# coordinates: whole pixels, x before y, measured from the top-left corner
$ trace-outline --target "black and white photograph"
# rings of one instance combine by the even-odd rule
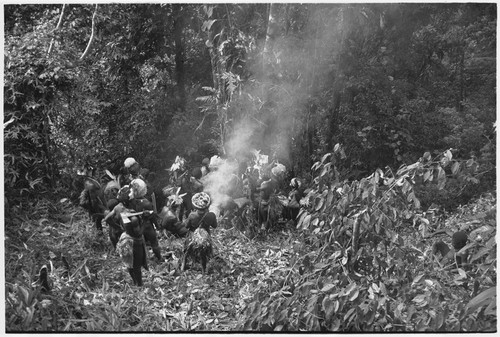
[[[3,240],[3,334],[153,333],[174,332],[186,334],[340,333],[344,334],[497,333],[496,168],[497,140],[497,2],[124,2],[17,2],[3,3]]]

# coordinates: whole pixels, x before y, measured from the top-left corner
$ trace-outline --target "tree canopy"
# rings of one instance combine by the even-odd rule
[[[257,4],[197,5],[193,4],[5,5],[5,69],[4,98],[5,122],[12,121],[5,129],[5,176],[8,195],[15,190],[30,193],[53,182],[56,176],[70,173],[85,162],[103,166],[130,154],[152,169],[164,168],[179,154],[195,159],[217,153],[225,154],[232,135],[244,128],[252,145],[278,158],[301,173],[307,172],[314,161],[337,143],[345,144],[349,161],[345,168],[351,178],[358,178],[376,168],[412,162],[427,150],[438,151],[450,148],[460,157],[492,153],[494,144],[496,56],[496,6],[492,4]]]

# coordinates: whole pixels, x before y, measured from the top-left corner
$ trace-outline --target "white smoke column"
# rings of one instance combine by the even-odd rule
[[[229,197],[227,193],[231,179],[237,172],[238,168],[238,163],[233,160],[222,159],[217,156],[212,156],[209,167],[211,171],[205,176],[201,180],[204,186],[204,191],[210,195],[211,199],[211,203],[209,211],[213,212],[218,216],[220,215],[222,207],[227,204]]]
[[[209,193],[212,201],[209,210],[219,216],[222,208],[226,205],[230,199],[228,192],[230,188],[230,184],[233,179],[237,177],[238,171],[238,161],[242,160],[250,154],[254,144],[256,125],[247,119],[236,124],[225,144],[225,147],[228,158],[224,159],[217,156],[212,156],[209,166],[210,172],[200,180],[204,186],[204,191]]]
[[[255,132],[257,129],[257,125],[246,118],[241,121],[235,124],[233,129],[225,145],[226,151],[229,158],[233,158],[239,160],[243,159],[243,157],[249,154],[251,149],[255,148],[255,143],[257,136]]]

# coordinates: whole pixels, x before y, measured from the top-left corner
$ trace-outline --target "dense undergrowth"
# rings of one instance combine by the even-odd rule
[[[29,206],[34,211],[28,216],[23,208],[11,215],[6,236],[6,331],[87,331],[234,330],[238,318],[251,297],[250,286],[265,280],[270,281],[275,270],[283,270],[288,268],[293,245],[299,242],[291,232],[275,231],[268,238],[260,237],[250,239],[238,230],[221,226],[214,231],[215,257],[210,262],[208,275],[202,277],[201,266],[196,265],[182,274],[177,269],[184,241],[162,233],[160,239],[161,252],[174,251],[173,258],[159,263],[154,260],[153,253],[149,251],[149,272],[144,272],[144,286],[140,288],[131,285],[131,279],[107,238],[106,227],[103,236],[97,236],[85,213],[67,202],[55,203],[42,201]],[[48,264],[52,269],[49,276],[52,283],[52,291],[43,294],[36,282],[38,271],[42,264]],[[68,271],[63,260],[69,263]]]
[[[422,211],[412,186],[432,180],[442,188],[446,186],[446,176],[454,176],[468,182],[472,163],[456,161],[446,152],[433,159],[427,154],[416,164],[401,167],[396,173],[378,171],[367,178],[354,182],[338,181],[335,163],[343,154],[339,147],[314,166],[316,178],[309,187],[296,227],[276,228],[265,235],[249,236],[224,221],[213,233],[215,254],[209,266],[209,275],[202,276],[200,266],[195,265],[185,273],[179,273],[178,266],[183,240],[160,234],[162,252],[173,251],[173,258],[157,264],[149,251],[150,271],[144,273],[145,285],[141,288],[131,286],[131,280],[107,238],[106,227],[104,236],[98,237],[85,214],[65,200],[54,202],[44,200],[11,208],[6,215],[5,265],[6,287],[6,331],[202,331],[257,330],[272,331],[496,331],[496,196],[487,193],[450,213],[436,214],[434,210]],[[431,254],[433,242],[440,240],[450,243],[449,233],[465,229],[469,234],[469,262],[459,269],[454,263],[442,264]],[[42,264],[49,264],[52,290],[43,294],[35,279]]]

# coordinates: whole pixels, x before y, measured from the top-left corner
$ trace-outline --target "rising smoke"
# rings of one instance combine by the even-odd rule
[[[219,216],[223,208],[227,206],[230,201],[229,193],[231,193],[231,189],[238,170],[238,165],[237,161],[229,159],[223,159],[217,156],[212,156],[209,167],[211,171],[201,179],[204,187],[204,191],[210,195],[212,201],[209,210]]]
[[[269,155],[270,159],[288,165],[295,160],[291,155],[292,140],[300,135],[300,131],[304,129],[304,117],[309,115],[309,103],[321,76],[325,76],[321,59],[331,63],[331,58],[327,57],[331,53],[331,49],[338,45],[340,25],[338,17],[331,17],[326,25],[324,21],[326,17],[324,8],[317,7],[311,11],[310,27],[303,29],[311,35],[299,41],[293,35],[277,34],[282,37],[274,40],[269,73],[263,73],[257,68],[262,66],[260,62],[255,63],[255,69],[249,69],[254,75],[254,81],[248,81],[238,94],[233,95],[228,110],[232,128],[224,145],[227,159],[213,158],[213,171],[203,178],[204,188],[212,196],[212,210],[218,210],[228,202],[228,193],[231,188],[230,183],[238,173],[238,161],[253,159],[252,152],[259,149],[262,154]]]

